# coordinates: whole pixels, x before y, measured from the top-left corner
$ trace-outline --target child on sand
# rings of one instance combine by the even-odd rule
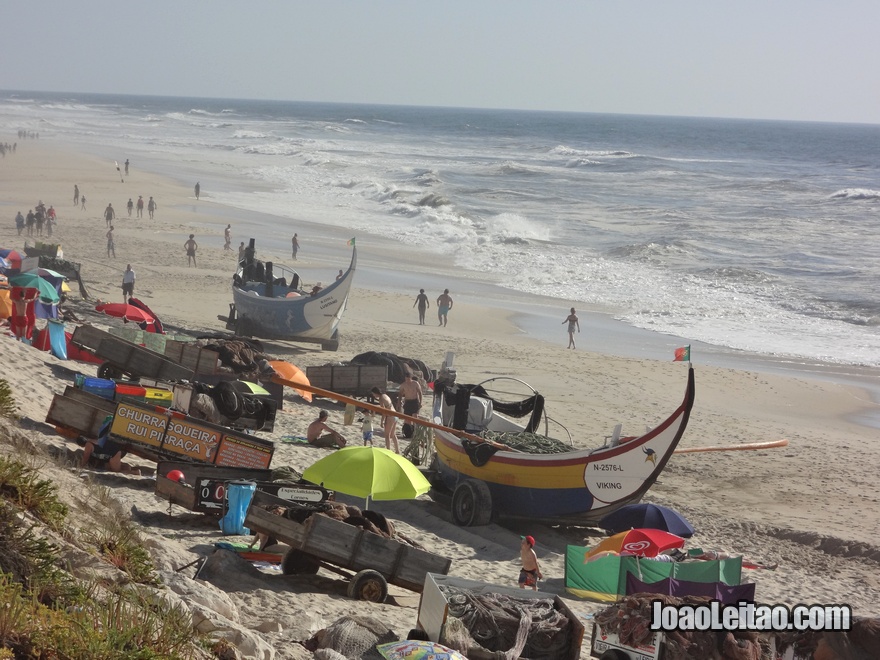
[[[373,444],[373,426],[372,411],[364,411],[363,424],[362,422],[363,443],[365,447],[368,443],[371,447]]]
[[[518,580],[520,588],[531,587],[533,591],[537,591],[538,580],[543,579],[543,575],[540,570],[536,554],[534,551],[535,539],[531,536],[523,536],[521,543],[521,553],[522,567]]]

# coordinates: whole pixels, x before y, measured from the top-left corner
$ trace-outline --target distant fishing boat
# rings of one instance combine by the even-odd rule
[[[438,495],[451,495],[452,520],[463,526],[486,524],[495,516],[565,523],[582,523],[594,521],[626,504],[638,502],[655,482],[677,446],[687,425],[695,394],[694,370],[690,367],[684,397],[680,405],[659,425],[637,437],[616,437],[620,429],[600,447],[551,453],[534,453],[519,451],[490,440],[478,442],[457,435],[451,429],[434,431]],[[527,400],[506,404],[492,399],[481,386],[457,385],[446,387],[435,381],[434,420],[444,425],[480,435],[486,431],[505,432],[536,431],[543,412],[543,397],[536,393]],[[505,408],[532,416],[527,428],[498,413]]]
[[[350,267],[335,281],[326,287],[308,292],[301,288],[302,281],[298,273],[290,268],[255,259],[255,240],[251,239],[244,258],[238,265],[232,284],[233,299],[228,317],[220,317],[234,334],[269,339],[320,343],[323,349],[335,351],[338,347],[338,327],[347,303],[356,267],[356,248],[353,246]]]

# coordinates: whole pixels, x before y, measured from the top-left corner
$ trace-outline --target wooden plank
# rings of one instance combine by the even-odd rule
[[[421,591],[425,582],[425,578],[428,573],[444,575],[448,572],[451,565],[450,559],[409,546],[402,546],[400,561],[393,583],[414,591]]]
[[[570,644],[567,653],[564,657],[568,660],[578,660],[581,656],[581,648],[585,631],[585,627],[578,616],[574,614],[563,600],[558,595],[554,597],[554,603],[557,609],[564,614],[570,623]]]
[[[75,398],[56,394],[53,399],[46,414],[46,423],[76,432],[90,438],[98,438],[98,432],[103,424],[106,416],[114,414],[101,407],[94,406]],[[85,392],[83,393],[98,399],[102,398]]]
[[[106,333],[99,329],[88,324],[77,326],[72,334],[71,342],[80,347],[94,350],[99,347],[103,337]]]

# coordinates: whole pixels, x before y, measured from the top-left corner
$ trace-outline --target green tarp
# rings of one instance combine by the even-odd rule
[[[631,572],[643,582],[650,583],[669,578],[698,582],[722,582],[728,585],[739,585],[741,581],[742,557],[718,561],[664,562],[611,555],[587,562],[583,559],[590,548],[570,545],[566,550],[565,579],[566,591],[579,597],[602,601],[614,601],[626,593],[626,575]]]

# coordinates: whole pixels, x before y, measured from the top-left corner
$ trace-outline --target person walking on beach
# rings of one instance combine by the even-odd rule
[[[198,201],[199,200],[200,192],[200,184],[201,183],[197,182],[194,187],[194,191],[195,197]]]
[[[443,293],[437,298],[436,302],[438,309],[438,315],[439,325],[445,327],[447,324],[447,316],[453,305],[453,300],[449,294],[449,290],[445,289]]]
[[[310,445],[325,448],[336,447],[343,448],[346,444],[346,440],[340,433],[330,427],[326,424],[329,414],[326,410],[320,410],[318,418],[308,425],[306,438]]]
[[[518,582],[521,589],[531,587],[533,591],[537,591],[538,580],[543,579],[543,575],[540,570],[537,557],[534,550],[535,540],[533,536],[522,536],[521,547],[520,546],[522,566],[519,577]]]
[[[576,349],[574,335],[575,329],[579,334],[580,330],[578,316],[577,318],[575,308],[571,307],[569,316],[561,323],[563,324],[568,323],[569,344],[567,348]]]
[[[135,273],[132,268],[131,264],[128,264],[124,273],[122,283],[123,298],[126,303],[133,295],[135,282],[136,278]]]
[[[154,218],[154,212],[157,208],[157,205],[152,196],[151,196],[147,205],[150,220]]]
[[[293,260],[297,260],[297,254],[299,247],[299,245],[297,233],[295,233],[292,238],[292,256]]]
[[[425,317],[426,309],[429,308],[429,300],[423,288],[421,289],[415,300],[413,307],[418,305],[419,321],[420,326],[425,324]]]
[[[124,171],[126,176],[128,176],[129,172],[129,159],[126,159],[126,160],[124,164]]]
[[[184,244],[184,245],[188,259],[188,266],[196,266],[196,252],[198,248],[196,241],[194,239],[194,234],[190,234],[188,240]]]
[[[224,245],[224,251],[232,251],[231,244],[231,224],[227,224],[227,226],[224,231],[225,244]]]
[[[15,218],[15,222],[18,235],[20,236],[25,227],[25,219],[19,210]]]
[[[137,213],[137,218],[142,218],[142,215],[144,207],[144,202],[142,196],[139,196],[139,198],[136,205]]]
[[[243,241],[242,241],[238,249],[238,260],[240,264],[244,259],[245,257],[245,245]]]
[[[74,189],[74,206],[77,206],[79,203],[80,192],[79,191],[78,184],[75,184]]]
[[[27,236],[34,236],[34,229],[36,222],[36,216],[32,208],[27,215],[26,220]]]
[[[115,256],[115,246],[113,233],[115,228],[111,225],[106,235],[107,241],[107,254],[108,258],[112,255],[113,258],[117,257]]]
[[[111,227],[112,221],[116,218],[115,211],[112,206],[112,203],[108,203],[108,207],[105,210],[104,215],[107,227]]]
[[[82,195],[80,199],[81,199],[81,209],[84,210],[86,209],[86,199],[85,195]]]
[[[394,453],[400,453],[396,431],[398,418],[393,415],[384,415],[382,420],[386,450],[392,450],[392,443]],[[393,403],[387,393],[383,393],[378,387],[372,387],[371,394],[377,398],[380,406],[388,410],[395,410]]]
[[[132,212],[134,207],[134,203],[130,197],[129,199],[126,206],[129,219],[132,215]]]

